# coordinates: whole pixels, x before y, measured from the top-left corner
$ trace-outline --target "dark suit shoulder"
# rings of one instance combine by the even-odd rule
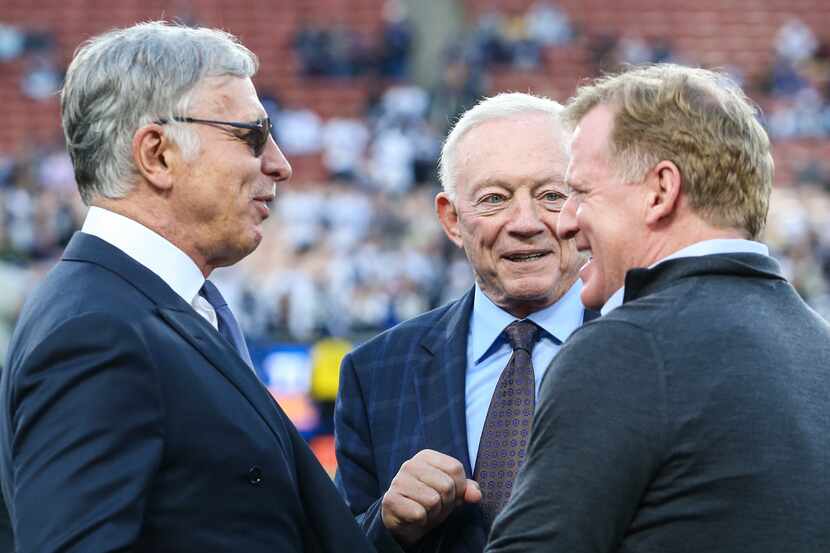
[[[39,311],[50,311],[53,315],[60,314],[67,316],[87,311],[100,311],[118,313],[125,316],[130,314],[129,309],[139,307],[147,308],[152,306],[153,302],[137,288],[118,274],[98,264],[80,261],[68,261],[64,260],[56,264],[30,296],[21,314],[22,318]]]
[[[434,330],[439,322],[447,317],[449,313],[458,307],[465,300],[462,298],[448,303],[405,321],[371,338],[354,349],[350,355],[360,357],[368,355],[374,356],[380,353],[404,349],[409,349],[420,342],[422,338]]]
[[[654,335],[649,327],[638,322],[632,318],[614,316],[616,311],[587,323],[573,332],[553,361],[551,365],[559,368],[567,366],[576,368],[590,366],[606,366],[610,363],[624,366],[635,358],[646,356],[658,360],[660,355]]]
[[[61,326],[88,315],[89,332],[94,334],[101,325],[114,324],[118,321],[136,323],[152,312],[153,303],[138,290],[115,273],[95,264],[79,262],[61,261],[49,273],[24,304],[11,343],[10,351],[17,357],[26,355],[33,346],[53,334]]]

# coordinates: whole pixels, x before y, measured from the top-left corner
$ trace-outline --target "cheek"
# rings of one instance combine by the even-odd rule
[[[599,246],[593,242],[602,239],[603,229],[607,226],[608,217],[598,217],[599,211],[589,204],[583,203],[578,208],[576,212],[576,219],[580,232],[590,239],[592,249]]]
[[[575,269],[582,265],[581,260],[582,255],[576,250],[576,246],[574,240],[558,241],[560,251],[559,255],[560,261],[560,268],[565,271],[572,267]]]
[[[491,230],[492,225],[487,225],[488,221],[483,221],[479,219],[462,222],[460,226],[463,242],[468,246],[477,251],[483,251],[491,248],[495,240],[496,234]]]

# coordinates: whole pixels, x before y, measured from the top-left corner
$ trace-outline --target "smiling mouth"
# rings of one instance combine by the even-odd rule
[[[270,202],[263,199],[254,199],[253,202],[256,207],[256,209],[260,216],[264,219],[269,218],[270,211],[269,206]]]
[[[538,252],[536,253],[532,253],[512,254],[504,256],[508,260],[516,262],[524,262],[533,261],[541,258],[546,256],[551,252]]]

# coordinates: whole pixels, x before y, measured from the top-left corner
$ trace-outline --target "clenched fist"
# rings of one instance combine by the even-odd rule
[[[454,509],[466,502],[476,503],[481,500],[482,495],[479,486],[475,481],[467,479],[462,463],[454,458],[436,451],[424,449],[403,464],[383,497],[381,514],[384,525],[401,544],[408,545],[414,544],[433,528],[445,520]]]

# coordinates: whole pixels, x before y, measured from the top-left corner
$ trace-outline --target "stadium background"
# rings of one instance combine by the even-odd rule
[[[669,61],[724,69],[740,82],[763,110],[762,119],[774,141],[776,178],[766,240],[805,300],[830,319],[830,0],[282,0],[123,1],[85,0],[0,0],[0,358],[4,358],[14,320],[27,294],[53,263],[85,214],[62,142],[57,91],[74,49],[86,38],[116,26],[160,18],[222,28],[236,35],[260,57],[262,66],[255,82],[273,119],[277,139],[295,169],[292,181],[280,188],[261,248],[235,268],[218,270],[213,277],[229,300],[246,333],[258,371],[331,472],[334,468],[331,416],[340,358],[352,345],[392,325],[460,295],[473,281],[464,257],[447,242],[433,216],[432,199],[436,191],[435,164],[441,141],[454,117],[481,96],[508,90],[531,91],[565,102],[581,80],[629,63]]]

